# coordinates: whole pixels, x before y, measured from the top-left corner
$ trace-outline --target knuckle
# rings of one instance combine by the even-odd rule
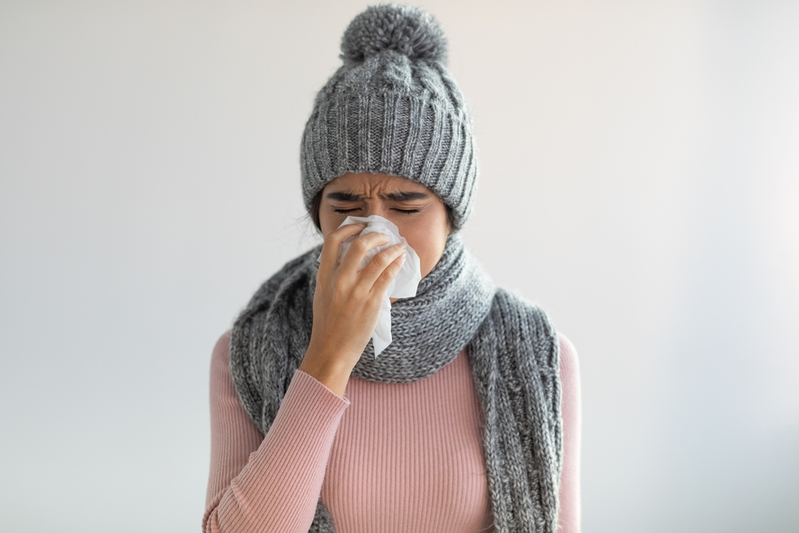
[[[353,241],[351,246],[355,248],[355,250],[359,255],[364,256],[371,250],[379,244],[370,239],[364,239],[360,238]]]
[[[390,263],[389,259],[384,253],[380,253],[373,257],[372,262],[375,266],[381,269],[385,269]]]
[[[387,273],[389,274],[391,278],[395,277],[398,274],[402,267],[401,263],[399,264],[393,261],[389,269],[387,269]]]
[[[362,300],[368,296],[368,292],[359,284],[352,288],[351,295],[357,300]]]
[[[359,253],[364,253],[369,249],[366,241],[362,238],[354,239],[350,245],[350,249],[355,251]]]
[[[381,278],[385,281],[389,281],[394,278],[397,272],[397,270],[392,267],[393,268],[389,268],[385,269],[381,275]]]
[[[343,280],[339,277],[332,280],[331,287],[334,294],[338,295],[342,295],[346,294],[349,290],[348,284]]]

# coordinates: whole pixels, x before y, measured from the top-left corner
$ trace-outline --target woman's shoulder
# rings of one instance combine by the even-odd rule
[[[577,351],[572,342],[562,333],[558,330],[557,335],[559,350],[559,362],[561,377],[570,376],[574,379],[577,379],[579,375],[579,361]]]
[[[213,370],[220,370],[224,369],[225,372],[229,372],[229,354],[230,348],[231,330],[229,329],[222,334],[216,342],[212,351],[211,364]]]

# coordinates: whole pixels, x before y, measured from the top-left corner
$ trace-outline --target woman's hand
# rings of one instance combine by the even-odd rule
[[[375,328],[382,301],[389,285],[400,270],[405,258],[405,244],[394,245],[375,255],[362,271],[359,267],[366,254],[374,248],[389,243],[388,237],[376,232],[357,237],[351,243],[340,264],[338,260],[342,243],[349,238],[359,234],[365,228],[364,224],[352,224],[337,229],[325,237],[321,255],[313,304],[313,327],[308,349],[299,368],[324,384],[339,396],[343,396],[352,369],[356,364]]]

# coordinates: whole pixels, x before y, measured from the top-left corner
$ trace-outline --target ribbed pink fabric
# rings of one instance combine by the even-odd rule
[[[427,379],[407,384],[382,384],[351,377],[347,387],[347,395],[352,403],[343,418],[334,442],[322,491],[322,499],[334,515],[337,532],[373,532],[396,533],[419,532],[476,532],[486,530],[491,524],[480,424],[480,406],[471,375],[471,368],[464,349],[454,361]]]
[[[204,530],[216,532],[308,532],[319,495],[330,450],[341,416],[349,403],[306,374],[299,372],[292,381],[272,427],[264,439],[247,416],[236,394],[229,372],[227,342],[224,350],[216,350],[212,362],[212,395],[211,408],[212,430],[212,456]]]
[[[205,532],[307,532],[320,494],[335,520],[337,533],[370,532],[466,532],[491,531],[491,518],[481,445],[480,408],[464,351],[452,363],[428,379],[404,385],[377,384],[351,378],[347,388],[348,400],[340,398],[306,373],[296,372],[275,421],[265,439],[251,422],[237,397],[229,371],[228,332],[217,342],[212,359],[211,384],[212,458],[203,527]],[[564,533],[579,532],[579,376],[573,346],[561,336],[564,433],[564,466],[561,491],[561,523]]]

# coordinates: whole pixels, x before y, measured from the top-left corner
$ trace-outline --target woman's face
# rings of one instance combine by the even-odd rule
[[[422,278],[429,274],[442,255],[450,229],[445,205],[436,194],[425,186],[401,177],[368,173],[347,173],[331,181],[322,190],[319,208],[319,220],[322,233],[325,237],[338,228],[347,216],[362,216],[379,215],[394,223],[402,236],[419,256]]]

